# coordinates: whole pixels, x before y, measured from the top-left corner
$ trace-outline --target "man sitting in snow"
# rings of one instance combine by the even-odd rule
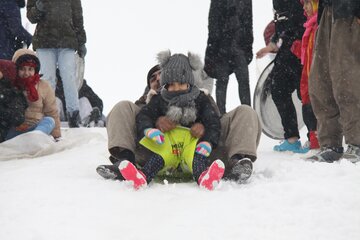
[[[224,161],[226,169],[224,177],[229,180],[240,182],[247,180],[250,176],[252,172],[252,162],[256,161],[257,156],[256,151],[260,140],[261,132],[261,126],[256,112],[250,107],[246,105],[242,105],[227,113],[221,117],[221,132],[218,147],[211,154],[209,164],[216,159],[220,159]],[[149,151],[137,144],[135,117],[142,107],[128,101],[121,101],[114,106],[107,118],[108,149],[111,154],[109,158],[113,165],[101,165],[97,167],[97,173],[106,179],[124,180],[118,168],[121,161],[127,160],[140,166],[144,166],[144,160],[149,159]],[[196,62],[197,70],[193,72],[195,77],[195,85],[202,89],[204,85],[209,86],[209,80],[203,69],[203,65],[200,59],[197,55],[193,55],[194,59],[190,60]],[[159,87],[161,68],[155,66],[148,72],[148,86],[150,90],[148,96],[152,94],[156,94]],[[175,124],[168,119],[164,118],[159,118],[156,123],[159,129],[173,129]],[[212,83],[206,91],[211,94]],[[133,142],[128,140],[133,138]],[[145,99],[149,97],[141,97]]]

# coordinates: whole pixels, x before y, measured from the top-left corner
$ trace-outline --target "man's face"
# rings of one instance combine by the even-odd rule
[[[159,70],[155,72],[151,75],[150,80],[150,88],[154,90],[156,90],[160,88],[160,78],[161,70]]]

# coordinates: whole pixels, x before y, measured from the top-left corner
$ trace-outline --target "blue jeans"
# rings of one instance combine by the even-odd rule
[[[36,50],[38,56],[41,64],[41,72],[43,75],[43,79],[48,80],[55,92],[56,86],[56,68],[58,67],[60,71],[60,75],[62,79],[64,91],[66,106],[67,111],[71,113],[74,111],[79,110],[78,90],[76,84],[76,55],[74,49],[64,48],[41,48]]]
[[[55,120],[51,117],[44,117],[39,123],[29,128],[24,131],[20,131],[15,129],[14,127],[9,130],[7,135],[5,139],[8,140],[17,136],[28,132],[37,130],[49,135],[55,127]]]

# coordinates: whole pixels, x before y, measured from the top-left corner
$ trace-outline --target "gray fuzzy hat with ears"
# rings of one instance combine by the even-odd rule
[[[189,52],[187,57],[183,54],[175,54],[171,55],[170,49],[159,53],[158,53],[157,57],[161,70],[160,81],[160,85],[163,86],[172,82],[187,83],[192,86],[195,84],[195,78],[194,80],[193,70],[196,70],[201,67],[201,60],[200,63],[197,60],[197,55],[192,54]]]

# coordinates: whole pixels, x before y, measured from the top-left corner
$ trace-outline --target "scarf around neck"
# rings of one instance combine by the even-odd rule
[[[40,80],[40,76],[37,72],[34,76],[26,77],[28,78],[23,78],[17,77],[15,84],[16,87],[27,92],[27,98],[30,100],[28,101],[34,102],[38,100],[39,99],[39,95],[37,90],[36,87]]]
[[[166,116],[170,118],[174,123],[180,124],[184,126],[188,126],[196,120],[197,116],[197,112],[195,103],[195,99],[200,95],[200,89],[193,85],[190,89],[183,91],[169,92],[166,88],[162,88],[160,93],[162,97],[168,104],[168,110]]]

